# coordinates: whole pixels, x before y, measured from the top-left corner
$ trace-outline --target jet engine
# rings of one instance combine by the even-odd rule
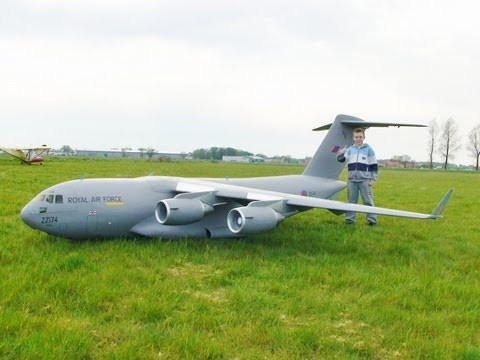
[[[212,212],[215,209],[210,205],[206,204],[197,199],[192,199],[175,198],[158,201],[155,211],[155,215],[158,222],[163,225],[184,225],[196,222],[202,219],[206,215]]]
[[[270,207],[249,206],[245,207],[240,207],[230,210],[227,217],[227,223],[230,230],[235,234],[250,235],[259,233],[274,229],[280,221],[281,221],[285,218]]]

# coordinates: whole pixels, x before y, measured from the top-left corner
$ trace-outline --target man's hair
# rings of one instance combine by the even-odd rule
[[[365,135],[365,131],[364,128],[355,128],[353,131],[354,135],[356,133],[363,133],[361,134]]]

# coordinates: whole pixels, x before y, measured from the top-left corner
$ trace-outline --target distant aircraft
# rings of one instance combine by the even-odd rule
[[[43,156],[47,154],[50,148],[45,145],[40,146],[42,147],[30,148],[25,148],[21,149],[17,148],[10,148],[0,147],[0,150],[20,160],[22,164],[26,164],[30,165],[36,163],[43,164],[44,158]]]
[[[242,237],[272,230],[284,219],[312,208],[326,209],[338,215],[348,211],[421,219],[435,219],[439,218],[452,193],[450,189],[431,214],[427,214],[347,203],[333,200],[347,184],[337,179],[344,165],[336,160],[336,154],[343,145],[351,146],[353,129],[357,127],[422,126],[424,125],[368,122],[348,115],[338,115],[333,123],[315,129],[329,131],[302,175],[231,179],[193,178],[150,176],[137,178],[76,180],[61,183],[43,191],[22,209],[21,217],[28,226],[54,235],[75,239],[131,237],[159,237],[168,239],[189,237],[204,238],[223,238]]]

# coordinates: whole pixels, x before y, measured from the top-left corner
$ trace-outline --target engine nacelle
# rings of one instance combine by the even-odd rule
[[[227,217],[227,223],[230,230],[235,234],[248,235],[256,234],[274,229],[280,221],[281,221],[285,218],[273,209],[269,207],[247,206],[249,207],[242,207],[231,209]]]
[[[197,199],[185,199],[181,198],[177,199],[173,198],[159,201],[156,206],[155,215],[158,222],[163,225],[184,225],[196,222],[202,219],[206,215],[210,213],[215,209],[211,206]]]

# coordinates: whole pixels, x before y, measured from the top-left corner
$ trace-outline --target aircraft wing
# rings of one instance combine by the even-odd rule
[[[332,200],[306,197],[301,197],[304,199],[298,199],[298,196],[294,199],[287,200],[287,204],[293,206],[301,206],[309,208],[322,208],[330,210],[344,212],[349,211],[391,216],[412,218],[421,219],[435,219],[440,218],[444,208],[448,201],[454,189],[450,189],[445,195],[431,214],[427,214],[402,210],[393,209],[346,203]]]
[[[290,216],[300,211],[316,208],[331,210],[337,212],[345,212],[349,211],[382,215],[421,219],[435,219],[440,218],[444,208],[449,200],[452,193],[453,189],[448,190],[431,214],[420,213],[416,212],[363,205],[347,203],[338,201],[304,196],[279,192],[262,190],[255,188],[245,187],[210,181],[189,179],[181,180],[177,185],[177,191],[181,193],[190,193],[189,198],[195,197],[195,192],[204,196],[207,192],[217,198],[225,198],[241,200],[249,202],[248,206],[264,206],[271,207],[282,215],[286,217]]]
[[[43,152],[50,150],[51,148],[46,146],[42,146],[40,147],[29,148],[25,148],[22,150],[29,151],[33,151],[31,150],[38,152],[42,151]]]
[[[28,161],[28,160],[25,154],[22,149],[7,148],[1,147],[0,146],[0,150],[20,160],[25,162]]]

